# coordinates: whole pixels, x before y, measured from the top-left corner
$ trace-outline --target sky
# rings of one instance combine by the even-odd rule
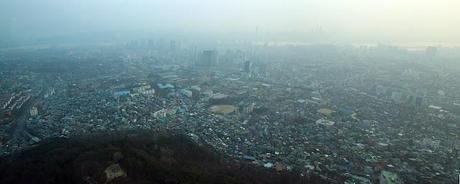
[[[227,36],[234,38],[255,39],[285,41],[315,41],[361,43],[392,43],[427,42],[460,43],[460,0],[454,0],[38,0],[0,0],[0,39],[12,41],[45,38],[56,36],[61,36],[96,33],[100,34],[109,33],[127,33],[131,34],[144,33],[154,34],[158,33],[185,34],[215,35],[223,38]]]

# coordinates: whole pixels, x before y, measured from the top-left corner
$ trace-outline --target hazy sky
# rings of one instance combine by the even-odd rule
[[[157,32],[170,32],[216,34],[222,35],[229,34],[254,36],[257,29],[259,37],[268,40],[272,39],[292,41],[298,39],[302,41],[312,38],[327,41],[365,42],[369,43],[382,42],[388,43],[397,42],[460,42],[460,0],[0,0],[0,38],[7,39],[22,39],[37,38],[57,35],[62,36],[78,33],[130,31]]]

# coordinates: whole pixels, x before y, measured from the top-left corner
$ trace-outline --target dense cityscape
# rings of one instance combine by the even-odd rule
[[[456,48],[440,47],[407,48],[384,45],[340,45],[285,43],[251,43],[241,42],[223,43],[207,46],[185,41],[157,39],[140,39],[116,44],[81,46],[50,46],[30,48],[4,49],[0,51],[0,154],[6,156],[34,147],[47,138],[77,136],[86,134],[129,130],[170,131],[186,135],[198,143],[207,145],[232,158],[278,172],[296,172],[302,177],[316,175],[331,183],[457,183],[460,171],[460,57]]]

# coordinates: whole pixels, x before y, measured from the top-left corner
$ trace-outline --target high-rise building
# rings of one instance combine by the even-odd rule
[[[252,67],[252,63],[251,62],[247,60],[247,61],[244,62],[243,71],[243,72],[247,72],[247,73],[251,72]]]
[[[417,96],[415,99],[415,106],[417,107],[421,107],[423,103],[423,97]]]
[[[203,66],[215,66],[217,63],[217,51],[215,50],[204,50],[201,54],[198,63],[198,65]]]
[[[175,51],[177,46],[176,43],[176,41],[175,40],[171,40],[170,43],[170,48],[168,48],[172,51]]]

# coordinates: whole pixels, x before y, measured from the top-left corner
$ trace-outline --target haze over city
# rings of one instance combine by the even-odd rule
[[[200,36],[224,40],[231,38],[249,41],[321,42],[330,43],[367,43],[400,44],[434,43],[439,44],[456,44],[460,42],[460,2],[455,0],[331,0],[290,0],[286,1],[274,0],[198,0],[194,1],[184,0],[163,1],[159,0],[115,0],[111,1],[99,0],[71,0],[67,1],[51,0],[34,1],[30,0],[2,0],[0,4],[0,23],[2,27],[0,37],[3,43],[31,42],[31,40],[46,40],[55,37],[73,37],[98,35],[112,35],[119,38],[135,38],[149,34],[182,36],[189,38]]]
[[[445,184],[459,183],[460,172],[460,0],[452,0],[0,0],[0,183],[53,184],[115,184],[148,183],[171,184],[306,184],[420,184],[424,183]]]

